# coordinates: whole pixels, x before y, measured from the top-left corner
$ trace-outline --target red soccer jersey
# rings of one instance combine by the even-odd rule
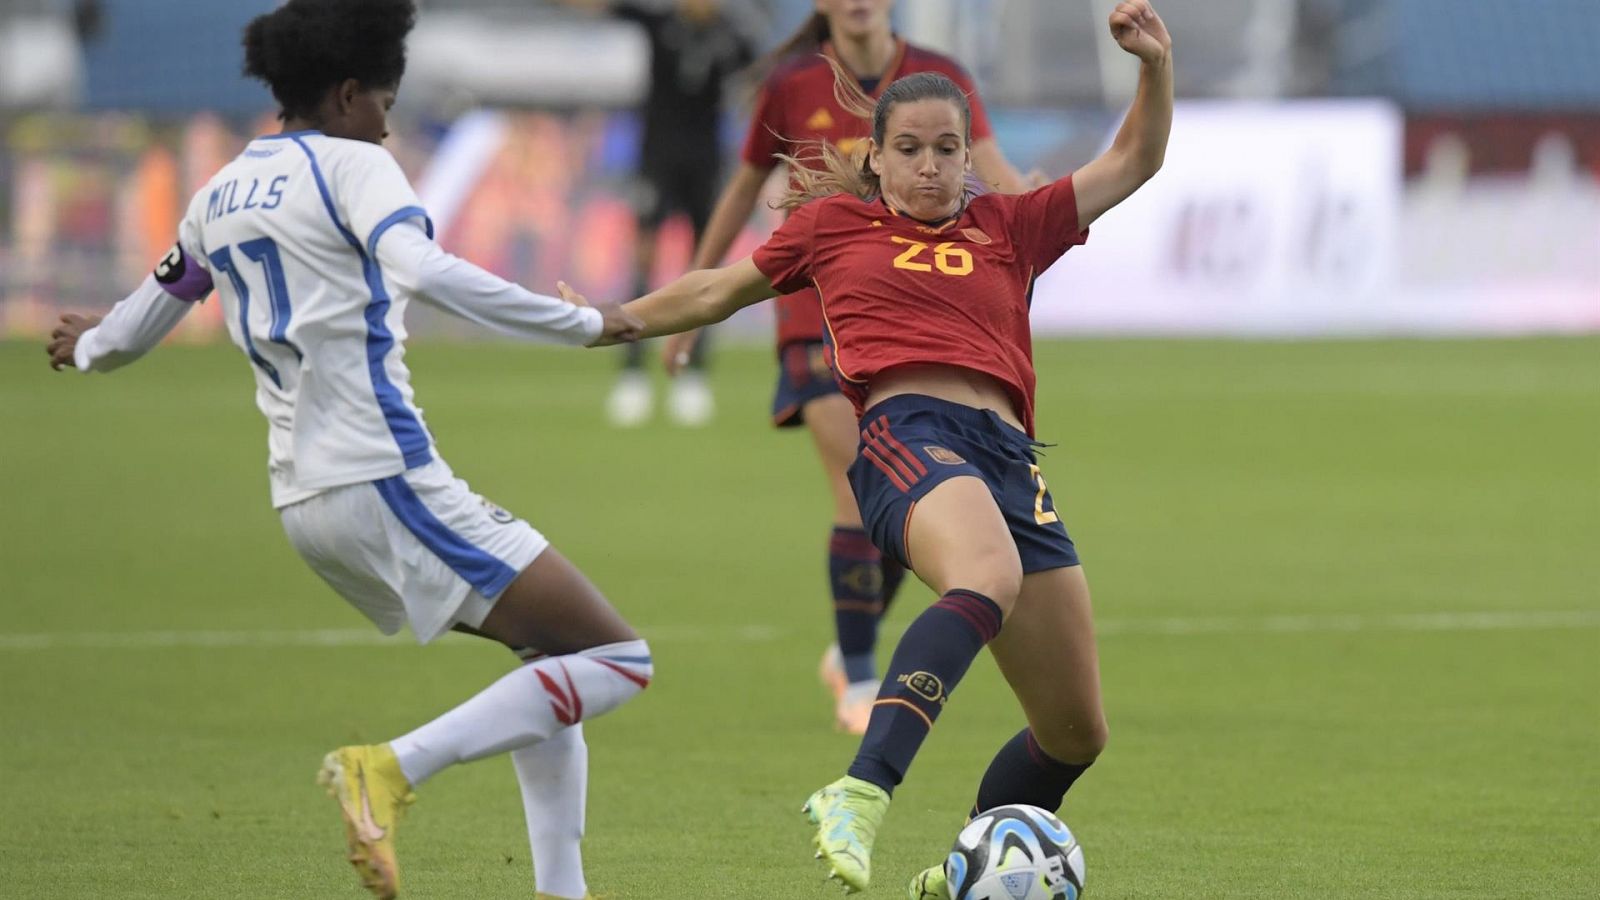
[[[744,161],[757,168],[770,168],[776,164],[775,154],[797,155],[805,142],[825,140],[848,152],[860,141],[870,136],[870,123],[842,109],[834,95],[835,74],[825,59],[815,54],[802,54],[778,66],[764,83],[742,153]],[[958,63],[948,57],[898,40],[894,60],[869,96],[876,98],[893,80],[918,72],[939,72],[951,78],[968,96],[972,114],[971,129],[974,142],[992,136],[988,118],[969,75]],[[777,339],[779,347],[794,341],[822,339],[823,322],[815,291],[809,288],[776,299]],[[834,55],[831,44],[824,44],[821,53]]]
[[[755,264],[778,291],[793,292],[810,283],[819,292],[839,385],[861,413],[874,376],[895,366],[917,363],[957,366],[993,376],[1007,386],[1016,412],[1029,434],[1033,434],[1034,375],[1028,314],[1033,280],[1072,246],[1085,242],[1088,233],[1079,229],[1071,176],[1022,195],[987,194],[971,198],[959,215],[933,226],[899,214],[881,199],[863,201],[851,195],[836,195],[803,204],[752,257]]]

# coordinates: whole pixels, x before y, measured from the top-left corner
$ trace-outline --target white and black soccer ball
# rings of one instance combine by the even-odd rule
[[[944,865],[951,900],[1078,900],[1085,883],[1084,853],[1068,827],[1057,817],[1044,809],[1021,804],[997,807],[981,813],[962,829]]]

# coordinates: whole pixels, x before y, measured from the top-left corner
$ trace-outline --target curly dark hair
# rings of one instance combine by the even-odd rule
[[[247,25],[243,37],[245,75],[265,82],[282,108],[280,119],[308,115],[315,109],[328,90],[348,79],[354,79],[367,88],[398,86],[406,66],[405,38],[415,25],[416,7],[414,0],[291,0],[273,12],[256,17]]]

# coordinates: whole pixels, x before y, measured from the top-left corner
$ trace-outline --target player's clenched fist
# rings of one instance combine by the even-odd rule
[[[1108,18],[1111,34],[1121,48],[1138,57],[1147,64],[1158,64],[1167,58],[1171,50],[1171,38],[1159,16],[1147,0],[1122,0]]]
[[[57,370],[74,365],[74,355],[77,343],[83,333],[97,325],[101,320],[102,316],[85,316],[68,313],[61,316],[58,324],[51,334],[51,339],[46,349],[50,357],[50,364],[53,369]]]

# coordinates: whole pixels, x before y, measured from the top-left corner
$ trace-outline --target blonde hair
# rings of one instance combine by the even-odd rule
[[[791,179],[788,188],[774,204],[775,208],[792,210],[812,200],[837,194],[851,194],[865,201],[881,193],[878,174],[871,170],[869,156],[870,146],[866,141],[858,142],[848,154],[826,140],[800,142],[796,155],[777,154],[789,166]],[[962,118],[965,143],[971,142],[971,115],[969,101],[962,89],[944,74],[929,72],[917,73],[895,81],[886,88],[875,103],[861,88],[857,79],[832,57],[825,57],[834,73],[834,97],[841,107],[852,115],[872,122],[872,142],[881,147],[884,143],[888,117],[896,105],[928,99],[944,99],[956,104]]]

